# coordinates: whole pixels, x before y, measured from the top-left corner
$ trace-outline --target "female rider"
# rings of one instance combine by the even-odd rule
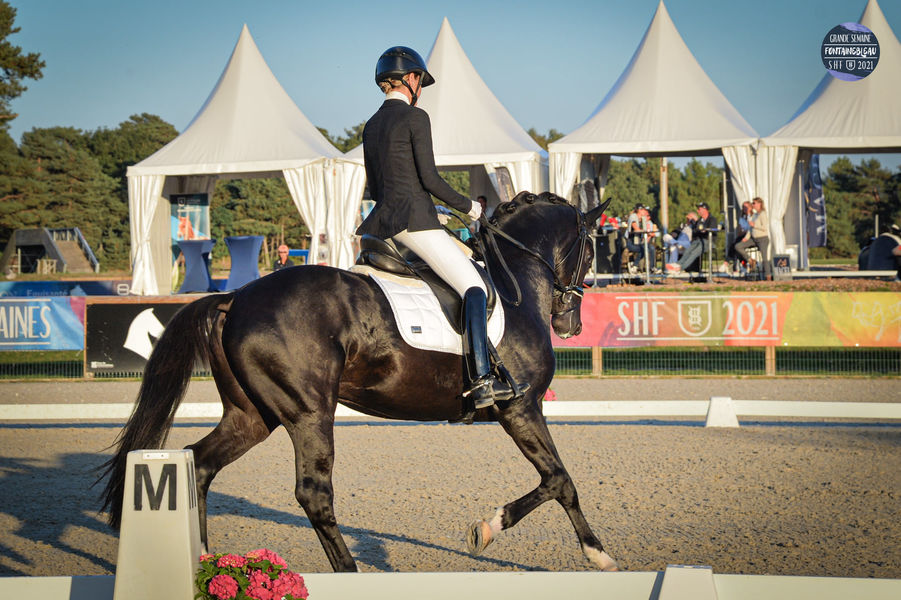
[[[471,398],[476,408],[490,406],[496,401],[511,399],[514,395],[512,387],[491,374],[487,335],[486,288],[480,276],[467,256],[441,227],[430,194],[474,219],[481,215],[481,206],[453,190],[436,170],[433,152],[430,121],[427,113],[415,106],[423,88],[435,82],[420,55],[410,48],[399,46],[386,50],[377,61],[375,81],[385,94],[385,102],[366,123],[363,133],[364,159],[369,188],[375,207],[357,230],[357,234],[367,234],[396,241],[412,250],[463,298],[464,397]]]

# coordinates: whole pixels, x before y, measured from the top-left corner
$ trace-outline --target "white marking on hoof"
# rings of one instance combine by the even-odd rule
[[[503,519],[504,511],[503,507],[498,508],[494,516],[489,523],[493,537],[499,533],[503,530],[502,519]]]
[[[469,553],[477,557],[494,539],[492,535],[492,529],[488,522],[481,520],[477,520],[470,524],[467,534],[467,545]]]
[[[591,562],[603,571],[608,572],[612,572],[619,571],[617,563],[608,555],[606,551],[600,551],[594,547],[584,546],[582,548],[585,555],[589,560]]]

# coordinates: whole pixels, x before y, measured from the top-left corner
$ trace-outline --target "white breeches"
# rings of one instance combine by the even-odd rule
[[[486,287],[481,277],[464,252],[450,236],[443,230],[435,229],[411,232],[405,230],[397,234],[392,238],[415,252],[434,270],[436,274],[453,287],[462,299],[467,289],[478,287],[487,293]]]

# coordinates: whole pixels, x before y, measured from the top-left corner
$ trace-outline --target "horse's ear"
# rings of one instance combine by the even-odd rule
[[[585,216],[585,222],[588,224],[592,224],[599,219],[606,209],[612,200],[612,196],[600,205],[589,211]]]

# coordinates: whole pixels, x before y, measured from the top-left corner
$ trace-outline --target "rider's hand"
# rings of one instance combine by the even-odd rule
[[[473,220],[478,220],[482,213],[482,209],[481,205],[477,202],[473,201],[472,203],[472,207],[468,213],[468,216]]]

